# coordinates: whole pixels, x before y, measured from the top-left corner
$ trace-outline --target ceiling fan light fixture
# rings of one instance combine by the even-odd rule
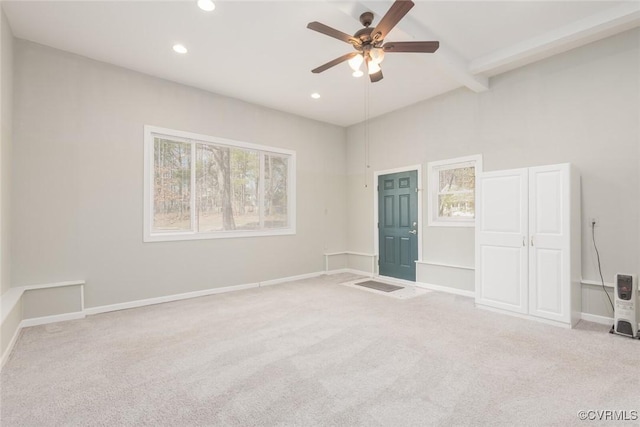
[[[356,78],[362,77],[364,75],[363,71],[362,71],[358,69],[352,73],[352,76]]]
[[[369,53],[372,62],[376,64],[380,64],[384,59],[385,53],[383,49],[381,48],[372,48]]]
[[[368,64],[368,73],[369,75],[374,74],[382,70],[381,69],[379,65],[379,64],[373,61],[369,61]]]
[[[198,7],[203,10],[209,12],[214,10],[215,9],[215,5],[213,1],[211,0],[198,0],[197,3]]]
[[[349,60],[348,63],[354,72],[354,74],[360,70],[360,66],[361,66],[364,60],[363,56],[360,53]]]

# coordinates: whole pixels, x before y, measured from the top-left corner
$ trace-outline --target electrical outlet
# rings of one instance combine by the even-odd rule
[[[591,217],[588,224],[591,229],[592,226],[596,227],[599,227],[600,225],[599,219],[596,217]]]

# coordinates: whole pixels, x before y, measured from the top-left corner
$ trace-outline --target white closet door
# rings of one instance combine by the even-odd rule
[[[571,322],[569,307],[571,275],[570,266],[570,205],[569,165],[564,165],[529,168],[529,212],[529,229],[530,233],[529,250],[529,313],[535,316],[558,321]]]
[[[519,313],[527,313],[528,309],[528,258],[527,253],[528,219],[528,173],[527,169],[512,170],[482,173],[477,184],[476,241],[476,303]]]

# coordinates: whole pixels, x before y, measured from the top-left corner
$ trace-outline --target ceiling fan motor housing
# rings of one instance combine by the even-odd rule
[[[357,31],[353,36],[361,41],[363,46],[369,44],[371,41],[371,33],[373,32],[374,28],[367,27]]]

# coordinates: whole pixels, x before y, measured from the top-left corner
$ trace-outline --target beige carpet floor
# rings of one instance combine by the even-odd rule
[[[640,411],[640,342],[608,334],[606,327],[585,323],[569,330],[476,309],[471,299],[433,292],[404,301],[338,284],[355,278],[351,275],[334,275],[267,287],[91,316],[85,319],[25,329],[1,375],[1,426],[104,426],[137,425],[189,426],[212,425],[249,426],[420,426],[475,426],[482,425],[527,426],[614,425],[619,423],[579,421],[578,410]],[[621,424],[638,425],[638,421]]]

